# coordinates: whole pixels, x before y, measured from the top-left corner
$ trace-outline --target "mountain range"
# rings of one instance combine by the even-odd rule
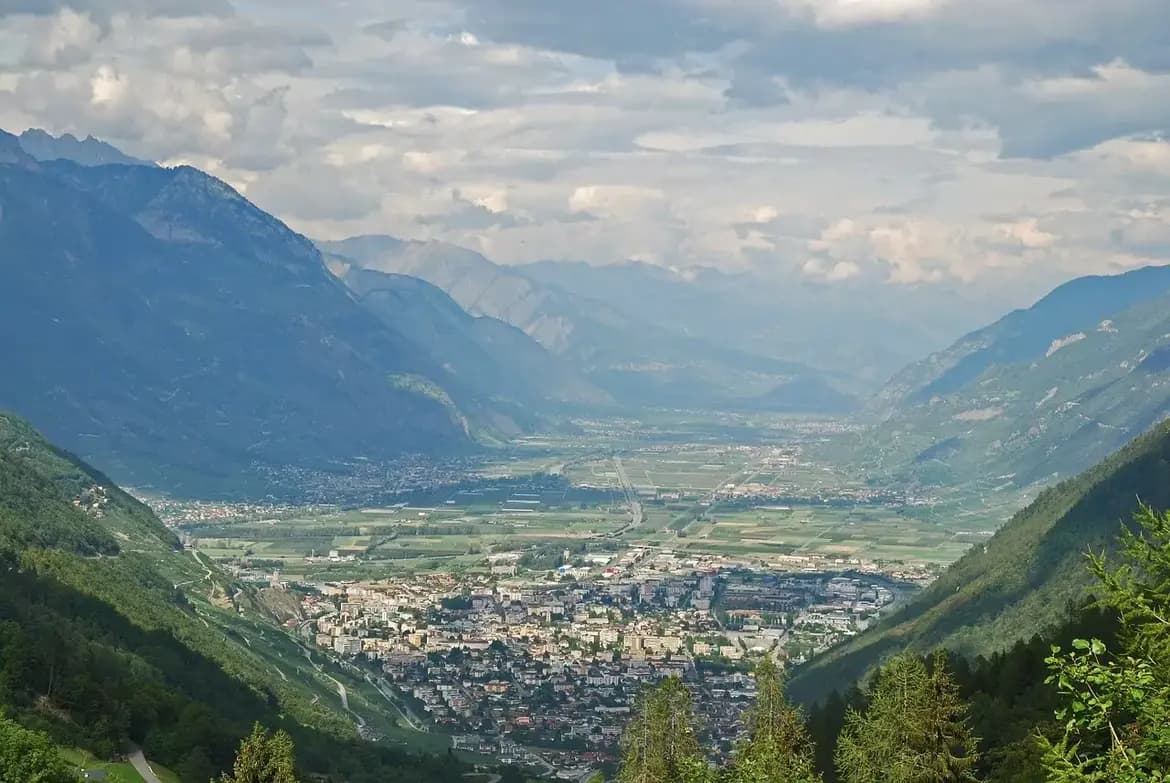
[[[441,358],[443,368],[451,376],[510,400],[538,405],[566,403],[582,405],[607,404],[610,400],[605,393],[593,386],[566,361],[547,351],[521,330],[496,318],[470,315],[442,290],[418,278],[365,269],[345,264],[335,258],[331,266],[363,306],[390,327],[400,331],[418,344],[427,346],[432,355]]]
[[[91,136],[79,139],[68,133],[58,136],[54,136],[40,129],[32,128],[19,134],[19,146],[26,154],[39,161],[67,160],[86,166],[115,165],[127,165],[156,166],[154,162],[128,156],[114,146]]]
[[[898,477],[936,483],[963,483],[974,476],[1022,486],[1050,482],[1088,468],[1170,414],[1170,267],[1148,267],[1113,276],[1079,278],[1059,287],[1028,309],[1016,311],[897,374],[870,403],[869,413],[881,420],[870,434],[868,462]]]
[[[522,266],[502,266],[471,250],[437,242],[406,241],[386,236],[363,236],[335,242],[317,242],[328,255],[365,269],[420,278],[446,291],[463,308],[474,315],[498,319],[518,328],[580,373],[617,404],[627,406],[764,409],[785,411],[842,412],[856,404],[849,390],[857,388],[856,379],[847,373],[824,370],[782,357],[783,351],[751,351],[730,334],[731,325],[712,331],[707,328],[722,319],[714,311],[731,309],[731,292],[714,285],[726,278],[714,270],[702,270],[697,278],[644,264],[592,267],[586,264],[546,263]],[[767,307],[774,321],[774,302]]]
[[[201,479],[230,481],[249,464],[325,466],[357,457],[388,458],[406,451],[449,452],[467,448],[473,425],[438,383],[443,370],[422,348],[370,315],[326,269],[316,248],[220,181],[195,169],[123,165],[82,166],[66,159],[42,162],[22,154],[16,138],[0,138],[0,262],[6,285],[0,288],[0,330],[5,336],[5,372],[0,379],[0,405],[26,415],[71,450],[96,458],[119,477],[172,490],[192,490]]]

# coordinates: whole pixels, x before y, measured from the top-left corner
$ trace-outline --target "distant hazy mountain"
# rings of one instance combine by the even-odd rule
[[[580,262],[548,261],[516,267],[517,271],[541,283],[604,302],[628,316],[656,324],[674,333],[759,356],[807,365],[849,393],[868,395],[905,364],[947,345],[966,330],[983,323],[997,312],[972,302],[942,284],[925,287],[903,286],[868,280],[817,282],[779,268],[764,272],[725,272],[701,266],[675,270],[638,262],[596,266]]]
[[[440,288],[418,278],[343,265],[337,268],[334,256],[334,269],[363,305],[387,324],[429,351],[432,356],[441,357],[443,369],[469,386],[502,395],[511,400],[538,404],[555,403],[595,404],[609,402],[608,396],[588,382],[565,361],[549,352],[521,330],[496,318],[470,315]]]
[[[672,272],[645,265],[623,265],[590,273],[587,265],[538,265],[518,267],[499,266],[476,252],[440,243],[407,242],[390,237],[369,236],[318,244],[327,251],[351,258],[365,268],[422,278],[444,290],[469,313],[505,320],[586,374],[590,381],[622,404],[688,407],[745,407],[803,411],[816,406],[838,410],[852,399],[836,391],[837,377],[801,363],[745,348],[741,341],[726,338],[724,332],[705,329],[705,315],[682,321],[679,315],[710,309],[702,284],[692,284]],[[834,393],[811,399],[800,398],[801,390],[812,390],[809,380],[816,380],[816,389],[831,388]],[[671,302],[669,309],[658,306],[664,299]]]
[[[443,377],[441,362],[367,312],[327,269],[314,246],[215,178],[194,169],[123,166],[84,167],[68,161],[40,162],[18,154],[14,137],[0,133],[0,330],[4,371],[0,375],[0,405],[26,416],[71,450],[97,460],[120,477],[183,492],[196,486],[231,486],[249,464],[323,466],[358,457],[386,458],[408,451],[446,451],[465,448],[477,422],[468,420],[449,391],[434,380]]]
[[[931,480],[962,481],[981,475],[1024,484],[1070,475],[1096,462],[1170,413],[1170,267],[1151,267],[1112,277],[1086,277],[1065,284],[1026,310],[1017,311],[898,374],[879,395],[873,407],[887,418],[877,431],[874,450],[891,466],[907,463],[913,473]]]
[[[1069,606],[1087,600],[1092,583],[1084,554],[1112,548],[1141,501],[1160,509],[1170,506],[1170,424],[1164,424],[1087,472],[1044,491],[1033,503],[1018,513],[984,545],[974,547],[919,596],[873,628],[810,663],[797,674],[790,687],[802,698],[818,698],[831,689],[844,689],[888,655],[908,649],[925,653],[940,646],[969,655],[987,654],[1010,647],[1017,639],[1029,639],[1066,619]]]
[[[81,140],[70,134],[55,137],[41,129],[28,129],[19,136],[20,147],[37,161],[68,160],[87,166],[94,166],[115,164],[122,165],[137,165],[156,166],[154,162],[141,160],[126,155],[112,145],[89,136]]]

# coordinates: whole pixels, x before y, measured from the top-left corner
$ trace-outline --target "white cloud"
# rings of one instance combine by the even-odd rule
[[[963,284],[973,291],[1004,291],[1006,307],[1068,276],[1170,259],[1166,195],[1170,184],[1170,72],[1162,32],[1170,25],[1165,0],[950,0],[601,0],[573,6],[539,0],[358,0],[328,9],[306,0],[250,0],[232,9],[169,0],[162,4],[92,0],[49,5],[41,15],[0,13],[0,126],[17,131],[28,125],[107,137],[134,155],[206,165],[306,233],[332,237],[361,232],[385,232],[468,245],[511,263],[559,256],[605,263],[638,257],[681,269],[706,264],[850,286]]]
[[[107,104],[119,104],[125,97],[129,89],[128,81],[113,66],[103,65],[98,68],[91,80],[91,102],[96,105]]]
[[[845,27],[910,19],[927,16],[941,7],[948,0],[780,0],[781,4],[797,12],[811,14],[817,24],[826,27]]]
[[[1036,249],[1050,247],[1059,237],[1040,229],[1038,218],[1025,218],[1009,223],[1001,223],[995,226],[995,231],[1004,241],[1015,244],[1028,249]]]

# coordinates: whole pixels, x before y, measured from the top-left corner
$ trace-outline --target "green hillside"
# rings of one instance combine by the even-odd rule
[[[1079,476],[1049,488],[1015,516],[983,546],[976,547],[949,568],[929,589],[871,630],[814,661],[799,671],[793,682],[793,692],[803,698],[816,698],[830,688],[845,688],[881,659],[904,649],[923,651],[942,646],[965,655],[988,654],[1051,627],[1066,618],[1069,605],[1085,600],[1090,583],[1084,553],[1114,546],[1123,524],[1128,524],[1140,501],[1162,509],[1170,504],[1170,426],[1169,422],[1138,439],[1107,460]]]
[[[187,783],[201,783],[230,762],[240,739],[256,721],[292,732],[306,770],[346,781],[447,780],[453,772],[448,759],[414,756],[361,740],[338,706],[335,687],[303,659],[300,648],[254,610],[251,591],[178,549],[178,541],[146,508],[89,467],[47,443],[25,423],[10,415],[0,415],[0,571],[5,575],[0,597],[0,709],[26,725],[47,732],[56,743],[108,758],[136,744],[151,758],[175,770]],[[353,701],[377,724],[374,708],[358,694]]]
[[[884,408],[885,418],[868,436],[864,459],[878,473],[934,484],[967,484],[977,481],[998,485],[1028,486],[1069,477],[1100,461],[1170,413],[1170,268],[1149,268],[1113,278],[1084,278],[1062,287],[1029,310],[1016,312],[994,325],[961,340],[950,349],[910,367],[892,381],[873,404]]]
[[[195,169],[121,165],[81,166],[66,160],[39,163],[13,149],[7,145],[0,156],[0,333],[3,337],[4,372],[0,374],[0,408],[17,412],[67,449],[97,463],[121,481],[183,495],[264,494],[269,468],[331,469],[356,458],[393,459],[405,453],[452,453],[474,448],[463,429],[435,399],[398,388],[388,379],[401,374],[419,375],[440,386],[460,405],[477,397],[471,390],[446,385],[440,357],[435,357],[364,310],[324,266],[320,253],[306,240],[217,179]]]

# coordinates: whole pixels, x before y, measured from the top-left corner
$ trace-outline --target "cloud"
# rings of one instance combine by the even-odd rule
[[[49,16],[67,10],[83,14],[91,14],[95,19],[106,20],[116,14],[161,17],[228,16],[234,11],[228,0],[0,0],[0,17],[15,15]]]
[[[759,272],[790,283],[873,291],[958,286],[1007,306],[1071,275],[1169,259],[1165,194],[1170,191],[1170,49],[1164,43],[1170,10],[1164,0],[602,0],[585,4],[542,0],[356,0],[327,8],[310,0],[212,2],[106,0],[0,2],[0,126],[99,135],[140,156],[207,167],[304,232],[325,237],[374,232],[467,245],[511,264],[559,256],[608,263],[638,258],[681,269],[702,265]]]
[[[799,14],[808,14],[819,27],[831,28],[884,23],[929,16],[943,6],[946,0],[781,0],[780,4]]]

